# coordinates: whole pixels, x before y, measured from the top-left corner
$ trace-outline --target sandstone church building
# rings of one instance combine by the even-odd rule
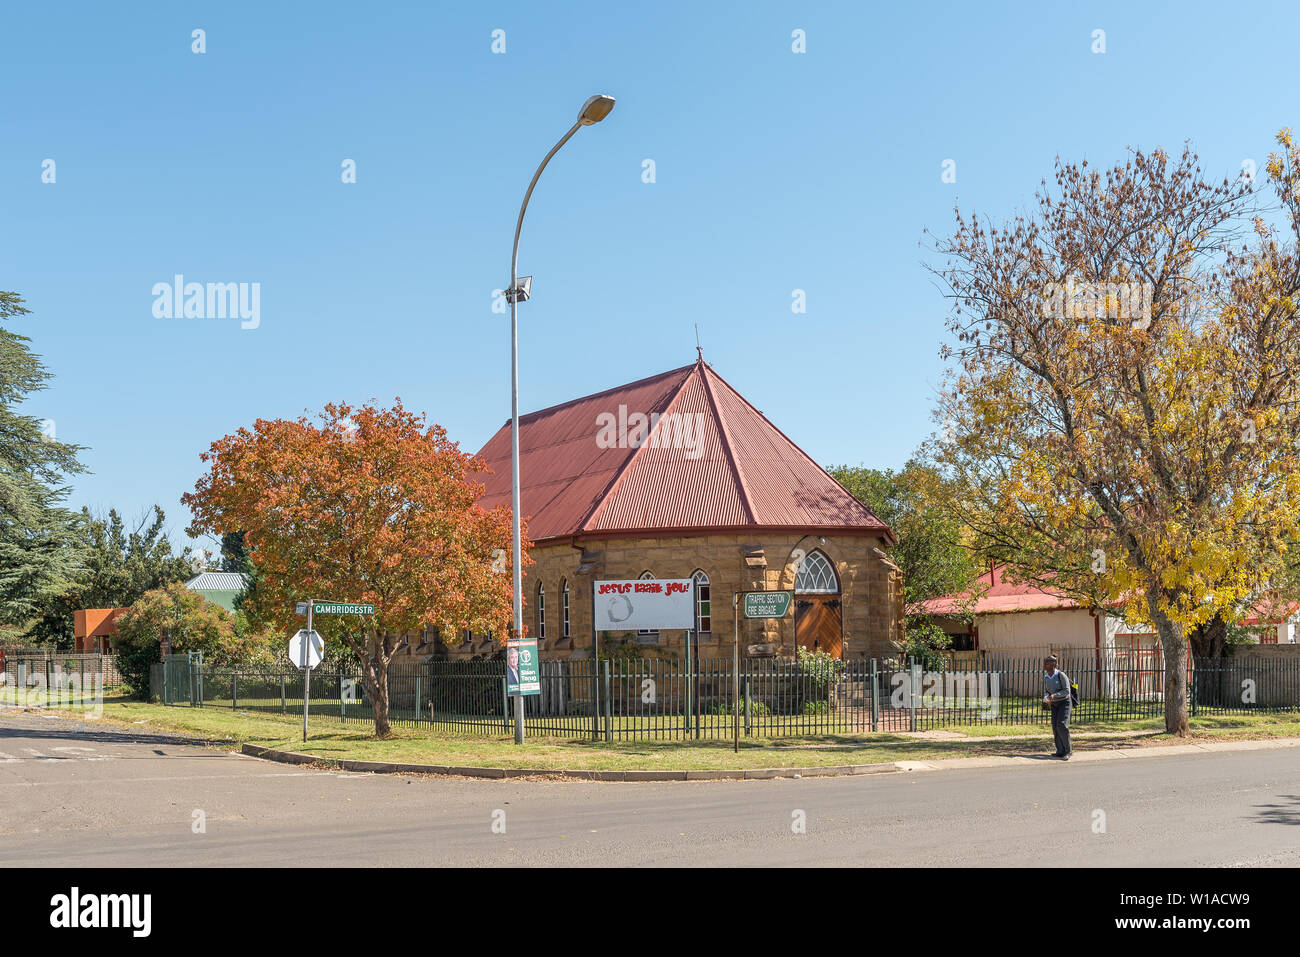
[[[525,624],[547,659],[590,657],[592,650],[592,582],[599,579],[693,578],[697,585],[698,657],[730,657],[733,638],[733,595],[736,591],[794,589],[795,613],[780,621],[741,620],[741,647],[767,644],[780,656],[793,656],[798,645],[848,658],[891,655],[903,629],[902,581],[885,548],[894,543],[893,532],[700,359],[693,364],[523,416],[520,420],[521,507],[534,561],[524,575]],[[494,473],[486,477],[482,506],[509,505],[511,498],[511,429],[508,421],[479,452]],[[686,632],[633,631],[621,634],[602,633],[601,646],[634,645],[644,657],[683,655]],[[489,653],[500,646],[487,635],[448,643],[452,657]]]

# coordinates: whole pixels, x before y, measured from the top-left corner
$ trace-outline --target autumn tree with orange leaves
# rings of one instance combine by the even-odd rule
[[[488,467],[447,439],[444,429],[405,409],[398,399],[392,408],[327,404],[317,423],[307,420],[261,420],[214,443],[202,456],[210,470],[182,500],[194,513],[190,535],[241,533],[261,578],[250,612],[288,635],[300,627],[294,604],[310,599],[374,604],[373,616],[319,616],[314,625],[327,640],[344,641],[358,657],[373,710],[377,737],[390,734],[388,669],[404,635],[432,626],[449,635],[468,628],[505,636],[511,618],[510,525],[508,508],[483,509],[475,503],[484,488],[474,477]]]
[[[1209,181],[1193,153],[1133,152],[1128,162],[1103,170],[1058,161],[1054,189],[1045,184],[1031,210],[1001,225],[959,215],[956,232],[937,247],[949,263],[935,270],[952,301],[950,375],[938,407],[944,435],[930,447],[944,474],[961,487],[962,519],[979,533],[982,550],[1013,563],[1020,578],[1044,584],[1098,609],[1118,602],[1126,616],[1152,623],[1165,651],[1165,730],[1180,735],[1188,732],[1188,638],[1213,622],[1237,622],[1286,580],[1300,523],[1300,150],[1285,130],[1267,166],[1265,201],[1247,177]]]

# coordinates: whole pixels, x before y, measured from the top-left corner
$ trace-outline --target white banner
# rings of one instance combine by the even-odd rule
[[[690,579],[643,579],[623,581],[598,581],[594,582],[595,596],[595,627],[597,631],[655,630],[693,630],[695,626],[695,599],[694,582]]]

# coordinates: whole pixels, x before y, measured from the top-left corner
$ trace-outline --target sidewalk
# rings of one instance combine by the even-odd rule
[[[968,742],[1023,741],[1045,741],[1049,747],[1052,743],[1051,733],[1039,732],[1034,734],[987,736],[964,734],[958,731],[936,729],[916,732],[890,732],[898,736],[922,740]],[[1081,732],[1071,729],[1071,740],[1098,740],[1132,738],[1144,736],[1158,737],[1162,732],[1150,730],[1135,730],[1096,732]]]
[[[1071,762],[1060,761],[1048,753],[1011,756],[998,756],[889,762],[860,765],[701,770],[570,770],[447,766],[322,758],[318,755],[276,750],[246,743],[240,750],[245,755],[290,764],[335,768],[353,772],[415,774],[497,779],[512,778],[540,778],[619,782],[659,781],[757,780],[952,770],[997,767],[1026,767],[1047,763],[1066,766],[1099,761],[1154,758],[1205,752],[1250,751],[1272,749],[1300,748],[1300,738],[1281,738],[1140,747],[1115,747],[1075,752]]]
[[[1222,752],[1296,748],[1300,747],[1300,738],[1276,738],[1163,745],[1144,747],[1115,747],[1075,751],[1070,762],[1061,762],[1049,753],[1020,756],[998,756],[894,762],[894,768],[907,771],[924,771],[982,767],[1024,766],[1047,762],[1054,764],[1073,764],[1099,761],[1154,758],[1203,752]]]

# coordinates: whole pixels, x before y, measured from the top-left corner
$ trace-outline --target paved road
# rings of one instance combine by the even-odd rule
[[[483,781],[305,770],[191,745],[163,736],[114,730],[83,722],[0,713],[0,865],[309,865],[687,865],[1026,865],[1042,863],[1045,846],[1073,865],[1300,866],[1300,748],[1017,767],[889,773],[856,777],[766,781],[651,783]],[[1105,833],[1093,833],[1095,812],[1105,813]],[[194,833],[195,811],[204,816],[205,832]],[[807,825],[803,834],[791,828],[801,812]],[[506,834],[492,831],[504,814]]]

